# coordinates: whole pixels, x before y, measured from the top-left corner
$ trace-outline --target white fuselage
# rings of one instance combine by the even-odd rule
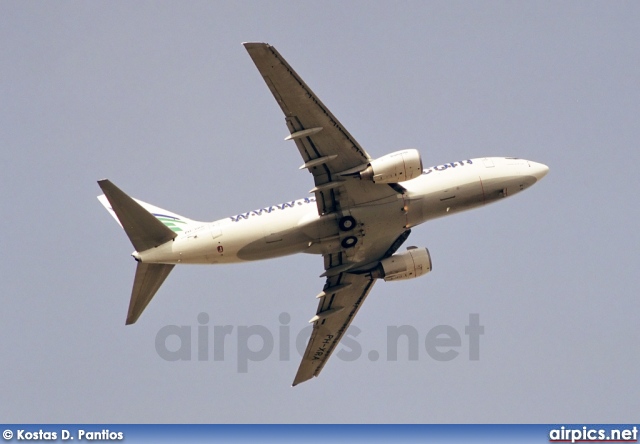
[[[301,252],[323,254],[335,247],[339,236],[335,214],[320,216],[314,198],[310,197],[251,211],[235,216],[209,223],[192,223],[171,242],[149,250],[134,253],[134,257],[142,262],[175,264],[182,263],[206,264],[239,262],[272,258]],[[399,184],[407,190],[404,194],[398,193],[397,201],[380,204],[363,205],[351,210],[351,214],[357,213],[356,219],[366,221],[365,225],[383,224],[382,228],[400,233],[405,230],[432,219],[481,206],[515,194],[534,184],[546,174],[548,169],[545,165],[522,159],[494,157],[459,161],[428,168],[419,177]],[[375,186],[386,187],[390,185],[380,184]]]

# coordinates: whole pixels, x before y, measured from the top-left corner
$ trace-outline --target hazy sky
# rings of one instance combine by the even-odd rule
[[[0,418],[13,422],[634,422],[640,410],[638,292],[639,248],[638,220],[640,111],[640,2],[37,2],[5,1],[0,2],[0,149],[3,155],[0,196],[5,223],[2,250]],[[265,41],[274,45],[372,157],[409,147],[419,148],[426,166],[481,156],[517,156],[549,164],[550,175],[528,191],[498,204],[432,222],[414,229],[407,244],[429,247],[434,264],[433,273],[412,281],[377,284],[355,320],[351,338],[362,354],[352,362],[334,355],[318,378],[291,389],[300,358],[293,343],[314,313],[323,282],[321,257],[302,255],[241,265],[176,267],[136,325],[124,326],[135,267],[127,237],[95,198],[100,192],[95,180],[108,178],[133,196],[195,219],[212,220],[307,195],[313,183],[293,143],[287,141],[283,115],[243,47],[242,41]],[[155,342],[172,324],[192,329],[191,360],[166,361]],[[432,358],[424,348],[430,331],[441,324],[460,333],[459,355],[446,363]],[[398,361],[388,361],[387,329],[405,325],[419,335],[418,359],[411,360],[406,341],[398,343]],[[268,358],[243,366],[244,344],[259,351],[261,338],[242,339],[252,325],[261,325],[275,340]],[[477,361],[469,359],[470,344],[464,328],[475,313],[484,327]],[[214,360],[215,330],[231,325],[222,360]],[[209,339],[209,358],[199,362],[200,332]],[[181,343],[174,334],[164,345],[174,351]],[[280,358],[281,341],[290,360]],[[371,350],[380,353],[377,362],[369,359]]]

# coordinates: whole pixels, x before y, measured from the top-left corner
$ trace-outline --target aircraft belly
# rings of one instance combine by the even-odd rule
[[[298,253],[308,248],[311,238],[299,229],[297,224],[303,212],[293,211],[285,217],[281,217],[276,214],[266,215],[252,221],[242,222],[242,226],[252,224],[252,236],[247,236],[244,230],[238,233],[239,238],[234,252],[239,261],[247,261],[267,259]]]
[[[475,181],[448,186],[438,190],[430,191],[412,196],[409,202],[408,213],[410,226],[414,226],[429,220],[478,207],[499,200],[517,193],[533,185],[537,179],[529,175],[520,175],[516,173],[512,175],[488,175],[478,176]]]
[[[237,258],[243,261],[248,261],[265,259],[278,257],[302,252],[308,248],[310,239],[297,228],[290,228],[285,230],[274,232],[247,243],[237,250]]]
[[[408,209],[408,217],[410,226],[414,226],[429,220],[476,207],[482,205],[484,201],[482,185],[479,176],[467,177],[464,180],[457,183],[450,183],[445,186],[439,184],[421,193],[414,193],[409,200]]]
[[[354,247],[343,249],[348,261],[354,263],[370,262],[372,253],[377,251],[380,245],[386,245],[390,238],[395,240],[407,227],[407,214],[404,209],[404,201],[396,199],[395,201],[380,204],[361,206],[348,209],[349,214],[356,220],[356,225],[351,231],[340,231],[341,243],[348,237],[355,237],[357,241]]]

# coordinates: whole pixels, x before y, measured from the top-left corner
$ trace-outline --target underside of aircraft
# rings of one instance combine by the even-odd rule
[[[265,43],[244,43],[245,47],[282,111],[289,134],[286,139],[294,142],[303,162],[301,169],[307,169],[313,177],[312,196],[252,211],[211,222],[195,221],[131,197],[108,180],[97,181],[104,194],[98,198],[125,231],[134,247],[137,266],[126,323],[135,323],[176,264],[204,263],[213,264],[235,263],[265,259],[303,252],[322,255],[324,285],[317,297],[317,310],[310,320],[313,330],[294,381],[293,386],[319,375],[378,279],[390,281],[416,278],[432,271],[431,256],[427,248],[413,246],[398,252],[414,227],[429,220],[485,205],[518,193],[534,184],[548,173],[548,166],[514,157],[492,157],[460,160],[424,169],[419,151],[412,149],[405,149],[374,159],[359,144],[273,47]]]

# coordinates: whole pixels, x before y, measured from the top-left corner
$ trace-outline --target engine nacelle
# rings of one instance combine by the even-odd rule
[[[421,175],[423,168],[420,153],[415,149],[405,149],[407,150],[398,151],[381,157],[370,162],[368,166],[364,171],[360,172],[360,178],[364,180],[370,180],[376,183],[395,183],[407,181]]]
[[[401,280],[416,278],[429,272],[432,270],[432,264],[430,254],[427,248],[408,247],[406,252],[395,254],[388,258],[382,260],[372,273],[372,278],[382,278],[386,281]]]

